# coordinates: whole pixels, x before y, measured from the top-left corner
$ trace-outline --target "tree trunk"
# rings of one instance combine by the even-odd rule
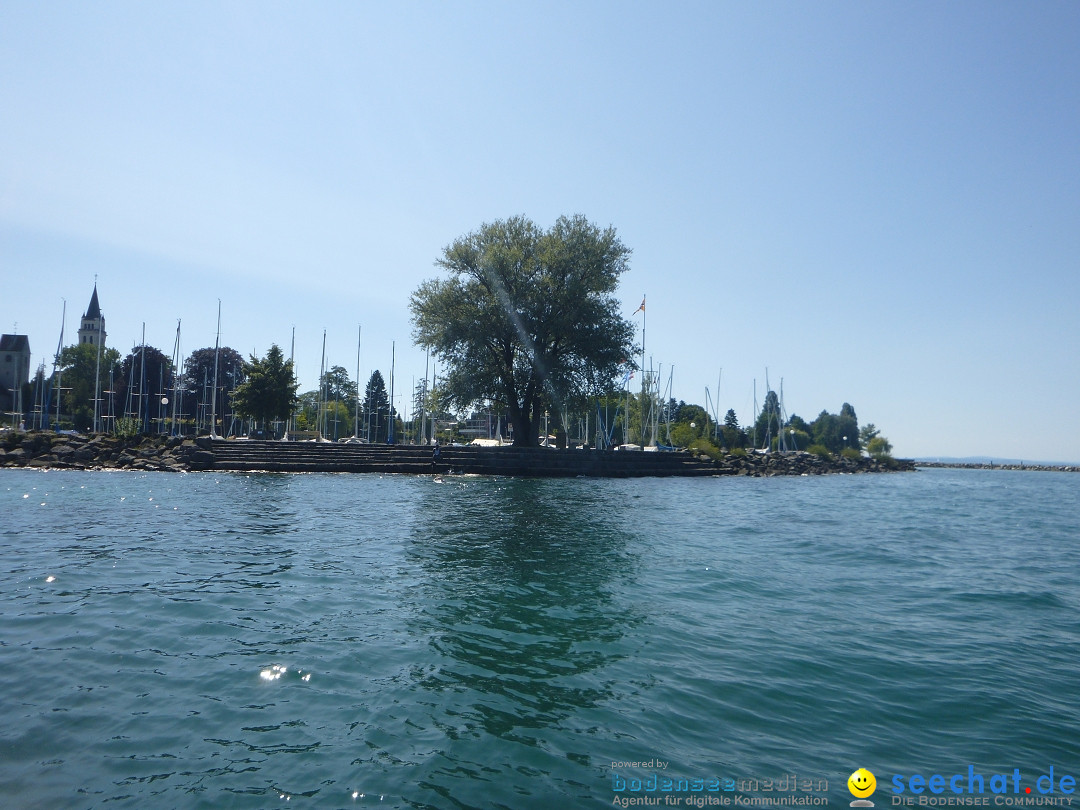
[[[519,420],[515,421],[513,417],[510,418],[514,429],[514,437],[513,446],[518,447],[533,447],[538,446],[535,428],[532,421],[519,414]]]
[[[568,445],[568,436],[566,426],[556,412],[553,416],[554,422],[554,433],[556,440],[556,448],[561,449],[567,449]]]
[[[514,400],[508,404],[508,416],[514,432],[513,447],[537,447],[537,433],[533,420],[529,418],[529,410],[518,405]]]
[[[519,447],[537,447],[537,434],[533,420],[529,418],[529,409],[521,407],[512,397],[507,406],[509,420],[513,428],[514,437],[512,446]]]
[[[524,403],[519,403],[512,380],[504,386],[506,395],[508,416],[514,432],[513,447],[537,447],[537,432],[532,415],[532,404],[530,394],[526,392]]]

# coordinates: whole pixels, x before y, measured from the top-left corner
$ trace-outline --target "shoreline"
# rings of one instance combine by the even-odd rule
[[[1014,463],[943,462],[923,461],[914,461],[915,468],[940,468],[1033,471],[1066,472],[1080,472],[1080,466],[1068,464],[1034,464]]]
[[[809,453],[723,454],[718,460],[684,451],[668,452],[569,450],[534,448],[458,446],[444,447],[437,466],[432,463],[431,447],[413,445],[354,445],[335,443],[292,442],[151,436],[126,439],[103,435],[91,436],[33,432],[5,435],[0,442],[0,468],[157,471],[164,472],[226,471],[243,472],[334,472],[426,474],[471,474],[525,477],[707,477],[730,476],[765,477],[914,471],[917,465],[908,459],[823,459]]]

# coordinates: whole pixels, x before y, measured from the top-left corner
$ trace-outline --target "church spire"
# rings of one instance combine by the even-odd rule
[[[81,324],[78,334],[80,344],[88,343],[94,345],[104,345],[106,335],[104,318],[101,312],[95,280],[94,290],[88,307],[81,320]]]
[[[96,284],[95,284],[91,300],[86,312],[83,317],[85,319],[99,319],[101,315]]]

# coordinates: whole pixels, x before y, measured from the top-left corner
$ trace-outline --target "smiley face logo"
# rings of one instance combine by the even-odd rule
[[[864,799],[870,796],[876,790],[876,780],[873,774],[865,768],[860,768],[849,776],[847,784],[852,795],[860,799]]]

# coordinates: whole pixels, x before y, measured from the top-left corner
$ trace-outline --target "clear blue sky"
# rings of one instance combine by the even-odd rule
[[[177,319],[182,319],[182,352],[213,345],[217,300],[223,301],[222,341],[246,354],[289,343],[293,326],[302,391],[316,386],[324,327],[330,362],[355,370],[357,326],[363,324],[362,384],[374,367],[387,374],[396,340],[398,406],[424,371],[424,356],[412,346],[407,300],[449,242],[488,221],[523,213],[547,228],[559,215],[579,213],[616,230],[634,253],[621,290],[628,317],[647,293],[647,354],[679,399],[704,405],[707,385],[742,420],[753,418],[753,387],[783,381],[786,410],[809,419],[846,401],[891,439],[898,454],[1080,460],[1080,336],[1080,3],[977,2],[639,3],[5,3],[0,6],[0,330],[29,334],[35,365],[52,359],[65,298],[70,343],[97,276],[110,344],[126,353],[141,337],[171,355]]]

